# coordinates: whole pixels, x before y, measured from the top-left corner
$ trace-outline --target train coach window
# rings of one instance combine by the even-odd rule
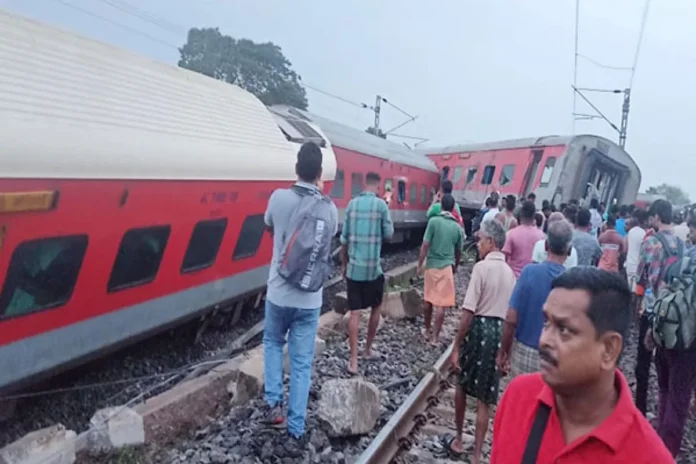
[[[161,263],[171,230],[169,225],[128,230],[122,238],[114,265],[112,269],[107,288],[108,292],[112,292],[145,284],[154,281]]]
[[[216,259],[228,222],[227,218],[207,220],[199,221],[194,227],[181,268],[181,273],[187,273],[207,268],[213,265]]]
[[[7,318],[24,315],[41,310],[55,308],[68,302],[76,284],[89,239],[85,234],[32,240],[23,242],[14,250],[0,297],[0,318]]]
[[[494,177],[496,167],[493,165],[487,165],[484,169],[481,181],[481,184],[485,185],[489,185],[491,184]]]
[[[421,204],[427,205],[429,203],[428,200],[428,194],[429,188],[425,185],[421,185],[421,196],[420,198]]]
[[[469,167],[467,171],[466,183],[467,185],[473,182],[475,179],[477,172],[478,168],[476,167]]]
[[[385,179],[384,184],[384,193],[391,191],[393,192],[393,180],[391,179]]]
[[[345,185],[344,170],[337,170],[335,178],[331,192],[331,198],[343,198],[345,189]]]
[[[549,157],[546,161],[542,174],[540,183],[540,187],[547,187],[550,182],[555,167],[556,157]]]
[[[512,181],[515,170],[515,164],[507,164],[509,165],[504,165],[501,171],[499,179],[499,185],[504,186],[510,184]]]
[[[413,182],[410,186],[409,193],[409,203],[412,204],[416,204],[418,200],[418,185],[414,183]]]
[[[461,178],[462,171],[462,167],[460,166],[456,166],[458,167],[455,167],[452,179],[452,183],[455,187],[458,184]]]
[[[364,189],[363,178],[363,173],[353,173],[351,176],[351,199],[361,194]]]
[[[404,180],[399,180],[397,184],[398,191],[397,194],[397,199],[399,203],[404,203],[406,198],[406,184]]]
[[[233,253],[233,260],[237,260],[249,257],[254,256],[258,250],[266,228],[263,215],[259,213],[259,215],[248,216],[243,223],[239,237]]]

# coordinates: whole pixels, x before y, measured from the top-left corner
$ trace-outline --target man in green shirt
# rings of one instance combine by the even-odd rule
[[[445,194],[441,199],[442,211],[439,215],[433,217],[428,223],[420,252],[417,272],[421,276],[424,268],[425,336],[429,343],[436,345],[439,343],[439,335],[444,319],[444,312],[446,308],[455,306],[455,292],[454,273],[460,261],[463,238],[462,229],[453,214],[455,202],[451,194]],[[434,311],[435,317],[432,333],[430,328]]]
[[[452,182],[449,180],[444,180],[441,185],[441,191],[436,197],[433,203],[430,207],[427,212],[427,218],[429,219],[437,216],[441,214],[442,210],[441,199],[443,195],[452,194],[453,186]],[[458,203],[457,205],[455,201],[455,205],[452,213],[455,218],[460,225],[463,225],[461,212]]]

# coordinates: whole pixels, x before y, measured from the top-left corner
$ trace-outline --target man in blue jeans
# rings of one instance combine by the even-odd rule
[[[289,435],[298,440],[304,435],[307,404],[311,381],[311,372],[319,317],[322,304],[322,289],[315,292],[302,291],[286,281],[278,272],[284,236],[294,233],[288,229],[293,213],[301,200],[300,196],[292,189],[278,189],[271,195],[265,215],[265,222],[273,235],[274,247],[267,288],[264,329],[264,362],[265,396],[268,407],[267,419],[269,424],[280,429],[287,426]],[[294,187],[316,192],[322,173],[322,152],[316,144],[310,142],[303,145],[297,155],[296,171],[298,179]],[[290,380],[287,423],[283,413],[283,351],[287,336],[290,363]],[[338,217],[335,205],[331,202],[332,216],[330,225],[333,235],[337,233]]]

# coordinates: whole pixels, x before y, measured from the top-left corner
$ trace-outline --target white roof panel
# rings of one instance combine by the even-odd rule
[[[177,67],[159,63],[132,53],[14,15],[0,11],[0,143],[0,177],[73,178],[92,178],[290,180],[295,178],[296,155],[299,145],[286,140],[272,115],[256,97],[238,87]],[[327,179],[332,179],[335,172],[335,159],[328,144],[324,158],[324,171]]]
[[[573,136],[563,136],[551,135],[534,138],[515,139],[509,140],[480,143],[451,145],[443,147],[428,147],[417,150],[421,153],[430,155],[441,154],[449,154],[473,152],[499,150],[520,148],[565,145],[572,140]]]

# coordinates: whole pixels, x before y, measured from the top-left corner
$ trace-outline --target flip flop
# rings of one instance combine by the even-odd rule
[[[348,364],[345,369],[345,371],[350,377],[354,377],[359,375],[359,372],[357,371],[352,371],[350,368],[349,364]]]
[[[463,451],[459,452],[452,449],[452,444],[455,440],[455,436],[450,434],[446,434],[441,437],[441,442],[450,459],[455,460],[461,460],[466,453]]]

